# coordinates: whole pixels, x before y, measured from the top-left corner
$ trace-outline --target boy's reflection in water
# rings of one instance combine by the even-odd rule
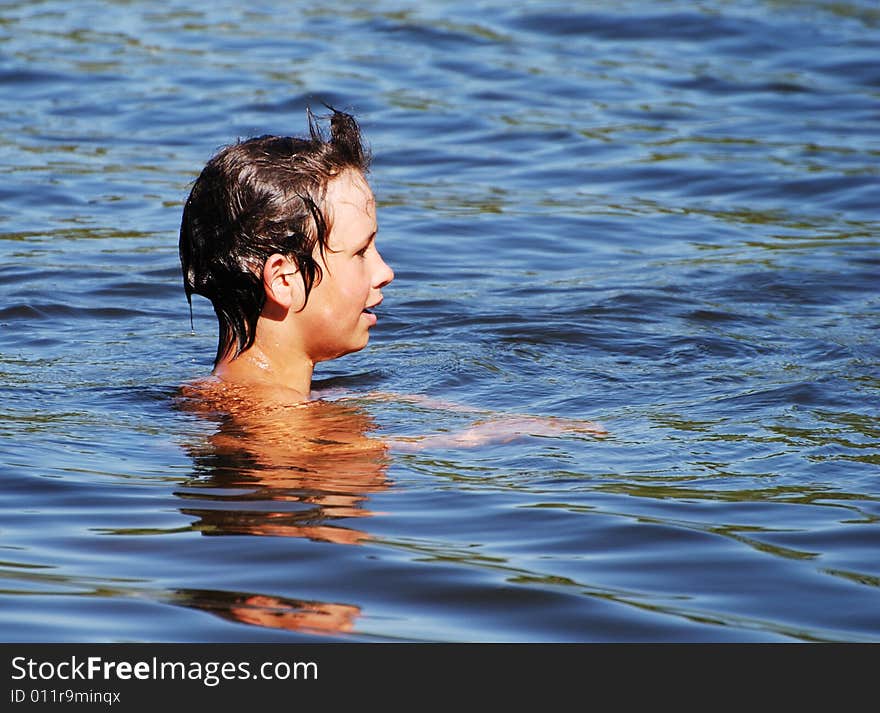
[[[224,382],[207,380],[183,389],[181,405],[219,423],[219,429],[203,443],[187,447],[194,461],[197,478],[176,493],[186,501],[180,512],[196,519],[190,526],[206,535],[252,535],[298,537],[342,544],[358,544],[370,536],[352,524],[353,519],[372,515],[367,506],[369,495],[387,488],[387,447],[382,440],[370,436],[376,425],[365,411],[353,406],[319,400],[302,404],[255,402],[251,391]],[[349,604],[290,600],[262,593],[228,593],[208,592],[185,603],[246,624],[326,633],[351,631],[360,608]]]
[[[212,613],[222,618],[243,624],[315,634],[334,634],[351,632],[360,613],[360,607],[347,604],[297,600],[265,595],[222,592],[206,590],[177,590],[173,597],[174,603]]]

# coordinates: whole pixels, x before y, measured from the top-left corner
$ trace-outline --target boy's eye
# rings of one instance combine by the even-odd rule
[[[355,254],[359,257],[364,257],[370,246],[371,245],[367,245]]]

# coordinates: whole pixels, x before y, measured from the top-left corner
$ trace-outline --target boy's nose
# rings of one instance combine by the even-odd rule
[[[379,264],[376,276],[375,286],[378,288],[382,288],[391,282],[394,278],[394,273],[390,266],[388,265],[380,255],[379,258]]]

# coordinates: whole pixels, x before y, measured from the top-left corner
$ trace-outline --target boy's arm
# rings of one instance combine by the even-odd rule
[[[600,424],[586,420],[543,416],[506,414],[479,409],[420,395],[401,395],[378,392],[371,392],[365,397],[376,400],[404,402],[437,410],[473,414],[479,418],[470,426],[459,432],[410,437],[393,437],[388,442],[399,450],[416,451],[434,447],[473,447],[495,443],[503,443],[527,436],[549,436],[567,433],[577,433],[604,438],[609,432]]]

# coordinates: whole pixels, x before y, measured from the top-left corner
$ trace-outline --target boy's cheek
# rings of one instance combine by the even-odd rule
[[[340,296],[340,304],[352,308],[364,309],[363,308],[368,292],[357,287],[358,281],[353,279],[342,284],[339,294]]]

